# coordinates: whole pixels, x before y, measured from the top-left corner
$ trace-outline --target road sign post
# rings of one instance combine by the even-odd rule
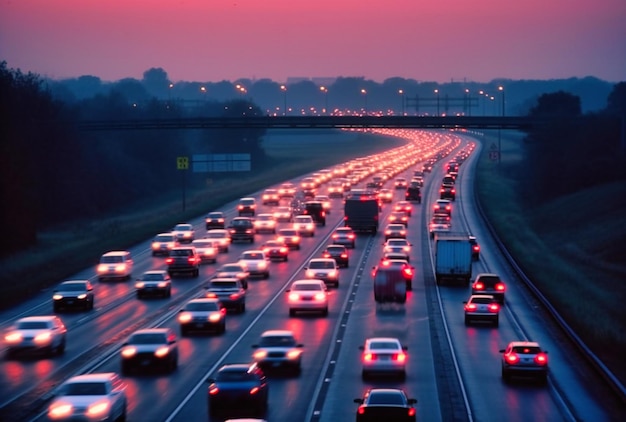
[[[186,209],[186,173],[189,167],[189,158],[186,156],[177,157],[177,169],[182,171],[182,211],[184,212]]]

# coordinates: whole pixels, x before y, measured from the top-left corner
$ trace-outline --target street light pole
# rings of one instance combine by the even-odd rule
[[[281,85],[280,88],[282,92],[283,90],[284,102],[283,115],[286,116],[287,114],[287,88],[285,85]]]
[[[364,110],[364,114],[368,115],[367,114],[367,91],[365,89],[361,89],[361,93],[364,95],[364,106],[365,104]]]
[[[439,94],[439,90],[437,89],[435,89],[434,92],[436,95],[436,99],[437,115],[439,118],[440,113],[440,109]]]
[[[405,114],[405,104],[404,91],[401,89],[399,89],[398,92],[400,94],[401,98],[401,115],[404,116]]]
[[[321,86],[320,89],[324,94],[325,102],[325,106],[324,110],[325,114],[329,115],[328,108],[328,88],[324,87],[326,86]]]

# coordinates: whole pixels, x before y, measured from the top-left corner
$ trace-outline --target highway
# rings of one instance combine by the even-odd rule
[[[207,421],[207,378],[225,363],[251,362],[252,351],[262,332],[272,329],[291,329],[304,346],[303,371],[298,377],[270,373],[270,398],[267,421],[353,421],[357,406],[353,401],[369,387],[400,387],[417,400],[417,419],[421,421],[529,421],[599,421],[620,420],[619,406],[604,394],[599,378],[588,379],[589,371],[581,367],[551,323],[504,260],[476,210],[473,170],[482,146],[469,137],[444,131],[386,130],[408,138],[411,148],[403,150],[409,164],[399,175],[410,179],[413,170],[420,167],[425,151],[449,149],[451,153],[426,174],[422,205],[416,204],[408,226],[408,238],[412,244],[411,263],[417,271],[406,305],[378,306],[373,302],[371,269],[379,262],[384,235],[359,235],[355,249],[351,250],[349,268],[341,269],[339,288],[330,288],[329,316],[305,315],[289,317],[285,291],[292,281],[304,277],[303,267],[327,245],[334,229],[343,225],[342,199],[332,199],[332,209],[324,227],[318,226],[314,237],[302,239],[302,249],[290,251],[288,262],[273,262],[269,279],[252,279],[247,294],[245,314],[227,314],[226,334],[178,337],[179,367],[173,374],[135,374],[126,377],[129,421]],[[236,261],[241,252],[260,246],[272,234],[257,234],[254,244],[236,243],[213,264],[203,264],[199,278],[175,277],[171,299],[136,299],[133,281],[98,283],[94,265],[67,279],[91,279],[96,285],[95,309],[91,311],[60,313],[69,330],[66,354],[54,358],[0,360],[0,420],[45,420],[45,404],[61,381],[81,372],[120,372],[119,349],[128,335],[138,328],[164,326],[178,331],[177,312],[187,300],[202,295],[206,282],[221,264]],[[477,147],[460,169],[452,220],[453,231],[470,231],[481,243],[481,259],[473,264],[473,273],[496,272],[507,281],[506,303],[501,313],[499,327],[477,325],[466,327],[463,321],[463,301],[469,297],[469,286],[435,285],[432,267],[432,242],[428,235],[431,204],[436,200],[446,161],[458,151],[473,144]],[[533,340],[549,351],[550,375],[546,386],[524,382],[506,385],[500,378],[500,350],[513,340]],[[407,380],[361,380],[360,347],[368,336],[396,336],[408,349]],[[50,290],[0,314],[2,330],[20,316],[52,314]],[[165,269],[164,257],[152,257],[149,240],[130,248],[135,260],[134,277],[150,269]],[[197,237],[205,231],[203,215],[192,221]],[[225,211],[229,220],[237,215],[234,202],[214,211]],[[381,211],[381,231],[384,226],[392,204],[384,204]],[[394,202],[403,199],[404,190],[393,190],[391,179],[386,186],[394,191]],[[261,206],[257,213],[270,212],[273,207]]]

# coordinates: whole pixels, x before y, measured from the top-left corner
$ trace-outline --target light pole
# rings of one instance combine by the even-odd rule
[[[286,116],[287,114],[287,88],[285,85],[281,85],[280,87],[281,91],[283,91],[284,102],[283,115]]]
[[[499,86],[498,89],[501,93],[502,94],[501,99],[501,104],[502,110],[501,108],[501,113],[504,118],[505,114],[505,92],[503,86]]]
[[[361,94],[363,94],[364,98],[364,105],[365,105],[364,109],[364,113],[367,115],[367,91],[365,89],[361,89]]]
[[[401,97],[401,115],[404,116],[405,114],[405,102],[404,93],[403,89],[399,89],[398,92],[398,93]]]
[[[434,92],[436,96],[436,105],[437,115],[439,118],[440,112],[440,105],[439,90],[437,89],[435,89]]]
[[[465,91],[465,101],[466,105],[464,111],[468,116],[471,116],[471,108],[470,93],[469,89],[466,88]]]
[[[324,94],[325,102],[325,106],[324,110],[325,114],[329,114],[328,111],[328,88],[324,86],[321,86],[320,89]]]
[[[501,112],[503,118],[505,115],[505,94],[503,86],[499,86],[498,89],[501,93],[502,94],[501,103],[502,108]],[[501,160],[501,152],[502,154],[501,145],[501,128],[498,128],[498,164],[500,164]]]

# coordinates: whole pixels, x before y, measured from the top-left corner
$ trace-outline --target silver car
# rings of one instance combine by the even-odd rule
[[[62,384],[48,408],[48,419],[55,421],[79,421],[95,421],[105,420],[110,421],[126,419],[127,405],[126,384],[116,373],[93,373],[73,377]]]
[[[323,316],[328,316],[328,292],[325,283],[321,280],[295,280],[286,291],[288,295],[287,299],[289,310],[289,315],[293,316],[300,311],[306,311],[321,312]]]
[[[25,317],[18,320],[7,330],[4,337],[7,357],[10,357],[19,352],[42,352],[50,354],[61,354],[65,351],[67,330],[61,319],[57,316],[52,315],[50,316],[37,316]]]
[[[292,331],[284,330],[270,330],[264,332],[261,336],[260,342],[251,346],[256,349],[253,355],[253,359],[261,368],[266,370],[272,368],[292,369],[297,374],[301,372],[302,351],[303,345],[297,342],[295,337]]]
[[[385,337],[367,338],[364,346],[359,346],[362,351],[362,376],[365,380],[369,374],[376,373],[385,373],[398,374],[402,380],[406,375],[406,363],[408,359],[406,352],[407,348],[403,346],[397,338]]]

